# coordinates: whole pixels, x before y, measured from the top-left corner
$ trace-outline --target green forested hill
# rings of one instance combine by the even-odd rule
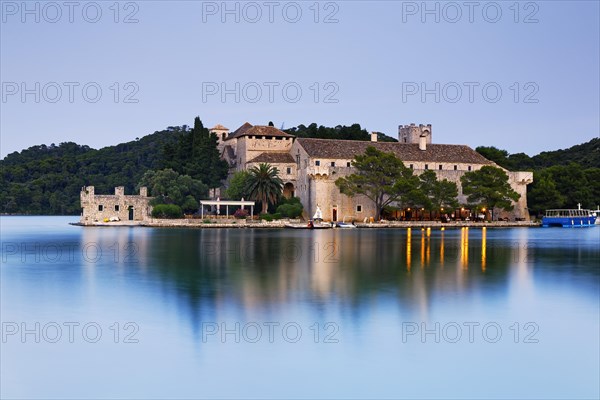
[[[532,170],[545,168],[558,165],[567,165],[570,163],[576,163],[585,168],[600,168],[600,138],[594,138],[588,142],[570,147],[570,148],[552,151],[546,151],[531,157],[524,153],[509,154],[506,150],[502,150],[495,147],[477,147],[476,150],[487,158],[510,170]]]
[[[584,208],[595,208],[600,202],[600,138],[594,138],[588,142],[565,149],[553,151],[547,151],[531,157],[523,153],[509,154],[506,150],[502,150],[495,147],[477,147],[476,149],[479,153],[503,167],[513,171],[534,171],[534,183],[528,186],[528,206],[531,214],[538,214],[549,208],[576,208],[579,203]]]
[[[22,151],[9,154],[0,163],[0,213],[37,214],[55,215],[60,214],[80,214],[79,193],[82,186],[95,185],[97,193],[112,193],[115,186],[125,186],[126,193],[131,193],[146,170],[158,168],[161,161],[163,147],[166,143],[175,142],[178,134],[182,128],[171,128],[146,136],[138,140],[103,148],[98,150],[70,142],[47,146],[45,145],[34,146]]]

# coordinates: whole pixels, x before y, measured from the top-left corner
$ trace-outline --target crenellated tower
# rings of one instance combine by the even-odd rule
[[[413,123],[409,125],[399,125],[398,130],[398,139],[400,143],[404,143],[417,144],[422,143],[424,138],[425,144],[432,144],[432,124],[426,124],[428,125],[421,124],[417,125]]]

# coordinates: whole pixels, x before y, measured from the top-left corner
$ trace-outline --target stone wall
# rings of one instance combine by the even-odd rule
[[[107,219],[113,219],[117,218],[121,221],[143,221],[149,219],[151,212],[151,207],[148,202],[153,198],[147,196],[147,187],[140,187],[140,195],[125,195],[123,186],[116,187],[114,195],[96,195],[94,186],[83,187],[80,193],[80,197],[82,212],[80,222],[83,224],[91,224],[95,222],[101,222]]]

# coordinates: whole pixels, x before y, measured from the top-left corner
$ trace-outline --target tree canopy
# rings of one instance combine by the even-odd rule
[[[330,139],[355,140],[364,141],[370,141],[371,137],[369,133],[366,129],[361,128],[361,125],[357,123],[349,126],[339,125],[332,127],[319,126],[315,123],[311,123],[310,125],[306,126],[302,124],[297,127],[295,127],[285,130],[288,133],[300,137]],[[398,142],[395,138],[388,136],[383,133],[378,132],[378,141],[391,142]]]
[[[418,176],[420,181],[418,188],[424,199],[424,201],[421,206],[429,210],[440,210],[441,208],[448,207],[453,208],[458,207],[458,203],[457,199],[458,195],[458,189],[457,184],[446,179],[438,180],[434,171],[430,170],[427,170]]]
[[[467,199],[470,203],[489,208],[493,213],[493,208],[500,208],[506,210],[513,210],[512,201],[517,201],[521,196],[512,189],[508,181],[508,176],[505,171],[497,167],[487,165],[478,170],[467,172],[461,177],[461,181],[463,194],[467,195]]]
[[[180,206],[184,212],[192,213],[198,210],[198,203],[196,199],[202,198],[206,196],[208,191],[208,187],[200,181],[192,178],[188,175],[181,175],[171,169],[157,170],[159,171],[149,170],[143,175],[138,186],[147,186],[150,191],[150,195],[155,197],[152,201],[152,205],[163,204],[174,204]]]
[[[229,181],[229,185],[225,191],[226,197],[233,200],[239,200],[242,198],[249,198],[249,193],[247,192],[250,176],[250,172],[245,170],[235,172]]]
[[[252,167],[249,171],[249,175],[245,191],[252,200],[259,201],[262,203],[262,214],[266,213],[268,208],[269,204],[274,204],[278,201],[282,194],[283,182],[279,176],[279,170],[267,163],[261,163],[257,166]]]
[[[177,142],[164,145],[163,154],[162,167],[172,169],[178,173],[188,175],[194,179],[200,180],[211,188],[216,188],[222,185],[222,181],[226,178],[228,171],[228,166],[227,162],[221,159],[219,152],[217,148],[218,140],[217,136],[204,127],[199,117],[195,117],[193,130],[180,132]]]
[[[361,194],[370,199],[375,205],[377,219],[379,219],[384,208],[391,203],[401,200],[402,196],[406,196],[418,186],[418,178],[414,176],[412,170],[408,168],[392,153],[385,153],[369,145],[364,154],[355,156],[353,166],[357,172],[342,178],[338,178],[335,183],[343,194],[350,196]]]

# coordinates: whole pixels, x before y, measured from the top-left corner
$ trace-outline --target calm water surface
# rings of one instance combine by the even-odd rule
[[[1,217],[1,396],[5,398],[284,398],[598,398],[600,394],[600,261],[600,229],[528,229],[366,230],[202,230],[135,228],[84,228],[66,225],[76,217]]]

